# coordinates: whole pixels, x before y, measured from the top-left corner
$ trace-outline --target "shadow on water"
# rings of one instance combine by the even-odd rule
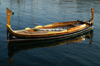
[[[8,51],[9,61],[11,65],[12,66],[13,66],[13,58],[12,57],[18,52],[22,50],[34,49],[46,47],[51,47],[61,45],[75,43],[79,43],[83,41],[85,41],[85,39],[90,39],[89,46],[90,48],[92,46],[93,32],[93,30],[87,32],[83,34],[81,34],[70,38],[62,39],[57,40],[59,39],[55,40],[51,41],[51,40],[39,42],[29,43],[22,43],[18,44],[20,43],[16,44],[18,43],[14,44],[16,43],[12,44],[8,44]]]

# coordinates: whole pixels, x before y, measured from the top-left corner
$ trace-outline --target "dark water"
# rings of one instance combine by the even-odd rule
[[[0,66],[100,66],[100,36],[99,38],[100,34],[99,31],[100,31],[99,27],[100,21],[99,23],[100,13],[100,0],[0,0]],[[31,44],[28,44],[24,43],[20,45],[16,44],[7,44],[6,25],[6,9],[7,7],[14,12],[14,15],[11,16],[11,26],[13,30],[23,29],[27,27],[33,27],[37,25],[43,25],[50,24],[56,22],[60,22],[76,20],[87,20],[91,18],[91,8],[94,8],[95,11],[94,16],[95,16],[94,27],[93,32],[78,36],[70,39],[55,41],[43,42]]]

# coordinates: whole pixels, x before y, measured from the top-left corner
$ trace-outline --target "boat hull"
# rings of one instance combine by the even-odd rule
[[[53,36],[43,37],[24,37],[16,36],[8,32],[10,31],[7,31],[7,34],[9,34],[8,37],[8,41],[7,39],[8,43],[21,42],[29,42],[42,41],[51,40],[55,39],[59,40],[61,37],[62,39],[74,37],[78,35],[83,34],[93,29],[93,26],[90,26],[86,28],[75,32],[62,35]],[[14,37],[14,38],[11,37],[15,36]]]

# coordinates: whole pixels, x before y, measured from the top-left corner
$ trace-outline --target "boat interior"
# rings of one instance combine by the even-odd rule
[[[49,25],[41,26],[42,25],[37,26],[34,28],[28,28],[30,27],[23,29],[25,30],[18,30],[14,31],[15,33],[28,34],[39,34],[51,32],[59,32],[70,29],[71,28],[76,27],[81,25],[85,25],[83,23],[74,21],[74,23],[72,20],[72,23],[66,22],[66,24],[61,24],[63,23],[65,22],[60,22],[62,23],[58,25],[57,24],[59,23],[54,23]],[[67,25],[67,23],[68,23],[68,24]]]

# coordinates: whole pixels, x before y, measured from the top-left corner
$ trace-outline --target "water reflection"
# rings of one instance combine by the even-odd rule
[[[85,2],[81,0],[29,0],[31,1],[25,0],[8,0],[10,1],[9,6],[11,7],[8,7],[12,10],[14,10],[15,14],[16,15],[12,17],[11,21],[12,23],[10,24],[13,24],[12,27],[13,28],[17,30],[20,29],[24,29],[26,27],[33,27],[40,24],[42,25],[43,23],[43,25],[46,24],[44,25],[51,23],[57,22],[77,20],[77,19],[84,20],[91,19],[89,17],[85,17],[83,16],[87,16],[86,14],[87,14],[90,15],[90,14],[86,13],[85,15],[84,13],[83,15],[82,11],[84,12],[88,12],[90,13],[90,8],[91,9],[90,4]],[[85,8],[85,10],[83,5],[84,5],[85,3],[86,7],[88,7],[89,9]],[[93,3],[92,0],[91,3]],[[91,0],[87,1],[88,2]]]
[[[37,48],[50,47],[61,45],[75,43],[79,43],[83,41],[85,41],[85,39],[90,39],[89,46],[93,45],[92,44],[93,34],[93,30],[90,31],[84,34],[79,35],[76,37],[71,38],[67,39],[62,39],[49,41],[45,41],[32,43],[22,43],[18,44],[20,43],[16,44],[15,43],[13,44],[8,44],[8,51],[9,61],[11,65],[12,66],[13,66],[13,61],[12,57],[18,52],[22,50],[35,49]]]
[[[1,0],[0,0],[0,4],[1,4]]]

